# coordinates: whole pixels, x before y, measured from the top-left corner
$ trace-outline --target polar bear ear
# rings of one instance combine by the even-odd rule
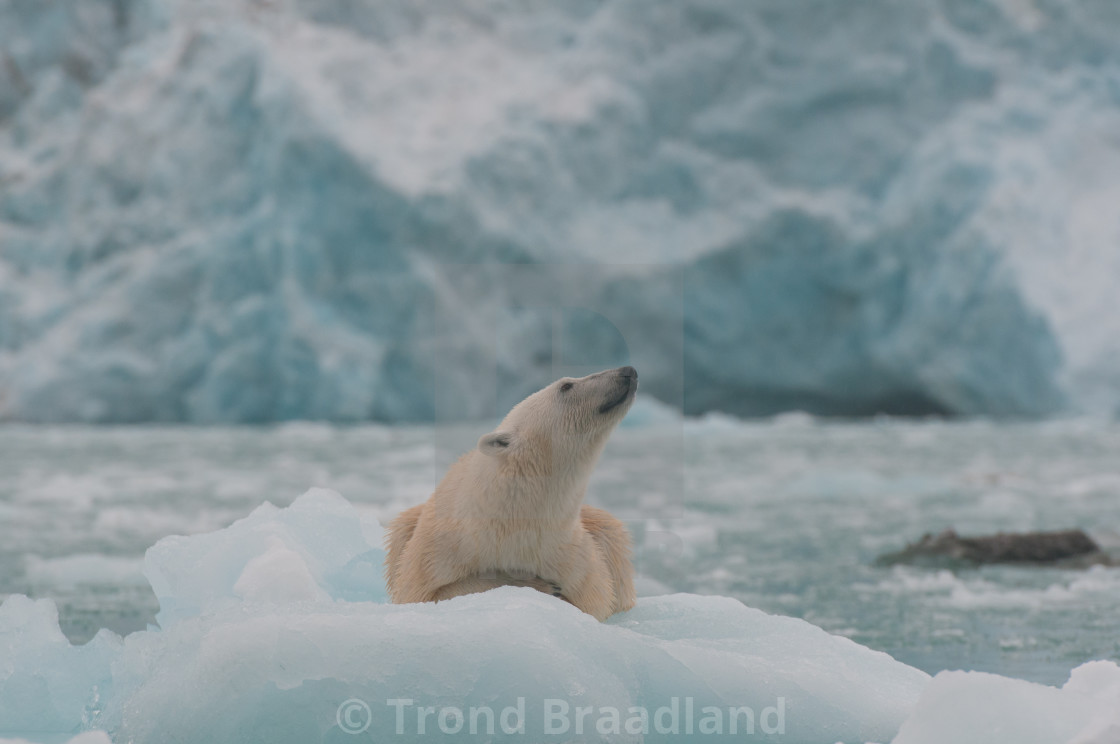
[[[514,437],[513,432],[509,431],[496,431],[483,435],[478,442],[478,449],[485,454],[492,456],[499,456],[509,452]]]

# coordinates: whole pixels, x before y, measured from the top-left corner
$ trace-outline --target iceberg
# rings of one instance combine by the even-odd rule
[[[629,741],[643,738],[622,727],[642,727],[636,710],[647,711],[649,740],[687,740],[706,726],[717,740],[752,730],[762,739],[802,742],[887,740],[896,731],[930,679],[924,673],[797,619],[771,616],[727,598],[674,595],[643,598],[635,609],[601,623],[560,601],[531,590],[507,588],[428,605],[387,605],[381,580],[367,569],[381,566],[380,531],[335,492],[313,489],[283,510],[266,504],[224,530],[190,537],[166,537],[149,550],[143,567],[161,603],[157,626],[121,638],[105,630],[84,646],[71,646],[59,631],[53,602],[12,595],[0,607],[0,647],[12,650],[0,662],[0,734],[16,732],[33,740],[86,730],[102,731],[118,742],[184,741],[289,742],[347,741],[360,725],[373,740],[391,740],[402,726],[406,741],[421,737],[416,713],[428,707],[461,712],[425,721],[433,733],[476,710],[493,710],[497,736],[505,711],[509,740],[531,740],[568,724],[565,741]],[[592,706],[596,717],[576,721],[576,708]]]
[[[338,493],[324,489],[312,489],[282,510],[266,502],[245,518],[220,531],[187,537],[173,536],[164,538],[146,552],[143,569],[161,606],[155,620],[163,627],[226,606],[334,601],[385,603],[388,599],[382,575],[385,555],[381,547],[382,530],[377,520],[361,516]]]
[[[906,6],[883,0],[832,10],[790,1],[688,0],[654,8],[639,0],[547,4],[237,0],[77,0],[0,6],[0,420],[258,422],[294,419],[416,421],[494,417],[568,367],[638,366],[646,392],[686,412],[1042,416],[1071,410],[1112,416],[1120,407],[1120,338],[1113,309],[1120,271],[1116,212],[1120,109],[1120,22],[1109,4],[942,0]]]
[[[956,671],[938,673],[924,691],[914,711],[903,725],[892,744],[940,744],[951,741],[955,744],[982,744],[996,741],[1017,742],[1021,744],[1112,744],[1120,739],[1120,666],[1109,661],[1088,662],[1073,670],[1067,683],[1061,689],[984,673]]]

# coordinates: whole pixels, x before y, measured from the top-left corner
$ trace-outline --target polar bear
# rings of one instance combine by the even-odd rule
[[[609,436],[630,407],[637,389],[637,371],[630,365],[575,379],[562,378],[515,405],[496,430],[481,437],[477,446],[452,465],[427,502],[404,511],[390,524],[385,578],[393,603],[436,601],[505,585],[528,586],[564,599],[600,621],[635,604],[629,535],[624,525],[606,511],[582,504],[588,480]]]

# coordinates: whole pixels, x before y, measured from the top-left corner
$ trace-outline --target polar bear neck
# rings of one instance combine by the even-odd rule
[[[567,440],[552,438],[531,442],[522,454],[500,459],[477,455],[471,471],[478,480],[476,493],[486,494],[484,498],[474,500],[470,505],[473,518],[524,525],[535,525],[545,532],[550,531],[564,532],[566,528],[577,523],[589,479],[605,444],[606,436],[587,436],[579,439]]]

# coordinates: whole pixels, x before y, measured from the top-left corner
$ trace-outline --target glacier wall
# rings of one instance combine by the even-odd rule
[[[1120,409],[1120,176],[1120,8],[1097,0],[860,0],[854,2],[698,0],[653,4],[639,0],[507,3],[496,0],[75,0],[69,3],[0,0],[0,419],[56,421],[422,420],[490,416],[560,373],[630,361],[641,369],[644,390],[693,414],[713,409],[751,416],[796,408],[824,414],[1111,415]]]

